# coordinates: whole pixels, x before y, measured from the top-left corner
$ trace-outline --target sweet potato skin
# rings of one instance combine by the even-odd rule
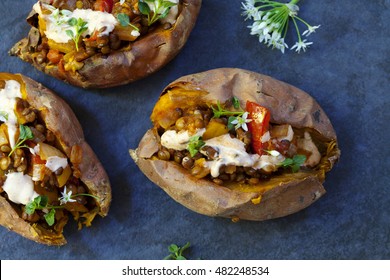
[[[170,29],[157,28],[135,42],[132,46],[131,50],[113,52],[108,55],[99,54],[91,57],[83,61],[84,67],[74,73],[62,71],[58,66],[52,66],[48,67],[44,64],[40,64],[32,57],[32,53],[29,51],[31,42],[33,37],[38,36],[39,32],[32,27],[29,36],[16,43],[10,51],[11,55],[19,56],[23,60],[28,62],[41,71],[54,77],[76,86],[87,88],[107,88],[127,84],[145,77],[159,70],[176,56],[185,44],[196,22],[200,9],[202,0],[183,0],[182,8],[176,22]]]
[[[208,179],[197,179],[193,177],[182,167],[174,162],[162,161],[151,156],[158,150],[159,136],[157,132],[159,109],[157,105],[154,109],[151,118],[156,127],[147,131],[136,150],[130,150],[130,154],[143,173],[176,201],[196,212],[210,216],[259,221],[281,217],[297,212],[305,208],[321,197],[326,192],[322,184],[325,178],[325,173],[329,171],[340,156],[340,152],[337,146],[337,137],[330,121],[323,110],[312,97],[298,88],[264,75],[236,68],[221,68],[186,76],[178,79],[167,86],[163,91],[162,96],[177,87],[187,90],[200,90],[207,93],[198,98],[203,102],[215,104],[217,100],[222,103],[234,96],[238,98],[243,106],[247,100],[253,101],[266,107],[271,111],[271,122],[276,123],[288,123],[297,128],[306,128],[315,131],[325,143],[332,143],[317,169],[312,171],[304,171],[273,178],[268,182],[253,186],[253,190],[237,184],[227,187],[218,185]],[[186,96],[180,101],[186,103]]]
[[[23,98],[27,100],[31,106],[37,109],[47,128],[53,132],[59,144],[69,159],[73,146],[78,145],[82,151],[82,160],[78,167],[81,173],[80,180],[87,186],[89,193],[99,198],[96,202],[98,209],[98,215],[105,217],[108,213],[112,196],[110,182],[108,177],[101,163],[91,148],[85,140],[82,128],[77,118],[69,106],[65,101],[48,89],[39,83],[23,75],[19,74],[0,73],[0,80],[17,80],[22,86]],[[19,215],[6,199],[0,196],[0,224],[34,241],[48,245],[65,245],[66,241],[63,235],[48,231],[35,225],[31,225],[19,217]]]

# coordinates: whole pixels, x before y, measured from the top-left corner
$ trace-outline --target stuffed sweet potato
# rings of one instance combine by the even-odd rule
[[[11,49],[10,54],[18,56],[23,60],[30,63],[43,72],[74,85],[86,88],[106,88],[126,84],[144,77],[158,70],[176,56],[187,40],[194,25],[201,6],[201,0],[84,0],[80,1],[72,0],[41,0],[35,4],[27,20],[32,26],[27,38],[22,39]]]
[[[226,217],[235,220],[264,220],[285,216],[305,208],[321,197],[326,192],[322,184],[326,174],[338,159],[340,154],[334,129],[325,113],[313,98],[301,90],[270,77],[240,69],[224,68],[182,77],[166,87],[155,106],[151,115],[153,126],[143,137],[137,149],[130,150],[130,154],[145,175],[170,195],[173,199],[196,212],[210,216]]]
[[[109,180],[106,173],[98,159],[84,138],[82,129],[76,117],[70,108],[64,101],[42,85],[20,74],[0,73],[0,224],[5,227],[25,237],[37,242],[49,245],[64,245],[66,241],[62,233],[64,227],[71,215],[77,221],[80,229],[84,225],[89,226],[96,215],[107,216],[111,200],[111,190]]]

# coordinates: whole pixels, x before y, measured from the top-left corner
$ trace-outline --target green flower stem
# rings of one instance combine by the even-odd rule
[[[301,18],[297,16],[293,17],[297,19],[300,21],[308,27],[308,28],[312,26],[311,25]]]
[[[82,196],[86,196],[91,197],[97,199],[99,199],[99,197],[89,194],[74,194],[76,195],[71,195],[71,198]]]
[[[292,20],[294,24],[295,28],[297,32],[298,40],[298,42],[301,42],[302,41],[299,30],[298,26],[296,22],[295,17],[292,17]]]
[[[290,4],[296,4],[301,0],[294,0],[290,1],[289,5]]]

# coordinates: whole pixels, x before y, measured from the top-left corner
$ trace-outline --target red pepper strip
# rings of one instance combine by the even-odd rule
[[[111,13],[113,8],[113,0],[98,0],[96,3],[98,7],[98,10],[102,12],[106,12]]]
[[[98,38],[98,36],[99,32],[95,30],[89,38],[86,38],[82,40],[88,42],[96,41]]]
[[[259,105],[255,102],[247,101],[246,106],[246,110],[249,114],[248,118],[252,120],[252,121],[248,123],[248,129],[252,136],[252,148],[254,152],[260,155],[264,154],[263,147],[263,143],[261,142],[261,138],[264,134],[264,133],[268,131],[270,118],[270,113],[268,109]]]

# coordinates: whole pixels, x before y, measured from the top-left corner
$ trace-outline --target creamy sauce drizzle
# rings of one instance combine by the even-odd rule
[[[68,21],[72,18],[78,19],[80,18],[87,23],[87,30],[81,34],[83,36],[92,35],[95,31],[99,31],[98,36],[108,35],[112,31],[113,31],[118,22],[112,14],[106,12],[96,11],[89,9],[75,9],[74,11],[64,10],[59,10],[52,6],[44,3],[37,2],[33,7],[33,8],[46,23],[46,29],[45,34],[47,38],[59,43],[67,43],[71,39],[66,32],[68,30],[72,30],[73,34],[76,34],[76,27],[68,25]],[[44,14],[42,10],[41,6],[46,9],[52,12],[49,14]]]
[[[34,190],[34,184],[31,177],[29,175],[25,175],[21,172],[15,172],[6,175],[6,179],[3,186],[4,191],[7,193],[9,200],[15,203],[25,205],[31,201],[36,197],[39,196]]]
[[[22,98],[21,90],[21,86],[17,81],[11,80],[6,80],[5,88],[0,90],[0,121],[4,122],[7,126],[10,145],[12,149],[15,145],[15,137],[18,130],[18,123],[16,115],[14,110],[16,105],[16,98]]]

